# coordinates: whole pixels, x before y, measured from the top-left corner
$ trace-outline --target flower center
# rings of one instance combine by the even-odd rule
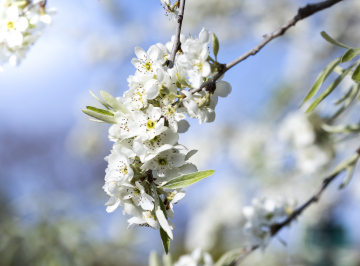
[[[143,64],[144,68],[148,71],[151,71],[152,69],[152,64],[148,61],[146,62],[145,62],[144,66]]]
[[[8,21],[7,26],[8,29],[11,30],[9,29],[14,29],[15,27],[15,23],[12,21]]]
[[[165,158],[159,158],[158,161],[159,165],[163,165],[163,166],[167,165],[167,159]]]
[[[168,115],[173,116],[175,113],[175,108],[173,108],[170,106],[167,107],[167,111],[166,115]]]
[[[154,142],[158,142],[158,141],[160,138],[160,136],[156,136],[150,141]]]
[[[127,175],[128,173],[127,167],[125,166],[124,168],[119,171],[124,175]]]
[[[155,128],[155,124],[157,124],[155,122],[149,119],[150,120],[148,120],[146,125],[148,130],[151,130]]]

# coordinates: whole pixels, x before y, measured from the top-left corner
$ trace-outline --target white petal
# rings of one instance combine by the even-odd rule
[[[154,61],[158,60],[160,56],[161,51],[160,50],[156,45],[152,45],[149,49],[147,53],[150,59]]]
[[[189,129],[190,125],[187,120],[182,120],[178,122],[178,133],[184,133]]]
[[[157,97],[159,93],[159,86],[157,84],[153,84],[152,86],[148,88],[146,92],[147,94],[147,98],[149,99],[153,99]]]
[[[27,18],[23,17],[21,17],[15,24],[16,29],[20,31],[24,31],[28,28],[29,24]]]
[[[135,49],[134,50],[137,57],[139,59],[143,61],[145,61],[147,59],[147,55],[145,51],[141,48],[139,47],[135,47]]]
[[[12,5],[6,10],[7,16],[7,18],[12,21],[16,21],[18,19],[19,15],[19,11],[17,6],[16,5]]]
[[[180,171],[182,175],[193,173],[198,171],[197,167],[193,164],[192,163],[188,163],[186,164],[181,167],[180,166]]]
[[[216,83],[216,89],[214,93],[221,97],[226,97],[231,93],[232,89],[231,85],[228,82],[224,81],[220,81]]]
[[[154,205],[152,201],[155,200],[152,197],[145,193],[141,195],[140,199],[140,203],[141,207],[145,210],[149,210],[150,211],[154,209]]]
[[[200,41],[203,43],[208,43],[210,38],[210,34],[208,30],[204,28],[203,28],[200,33],[199,36]]]
[[[209,76],[211,72],[211,68],[209,63],[207,62],[203,62],[202,72],[202,76],[205,77]]]
[[[179,167],[184,165],[185,163],[185,156],[182,154],[173,154],[172,156],[171,154],[171,159],[174,167]]]

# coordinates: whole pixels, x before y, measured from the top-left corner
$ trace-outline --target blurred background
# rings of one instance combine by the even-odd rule
[[[109,197],[102,190],[106,162],[102,159],[108,154],[112,144],[107,137],[108,125],[91,122],[80,110],[87,105],[97,105],[87,90],[105,90],[116,96],[121,96],[128,88],[126,79],[136,71],[130,61],[134,54],[134,46],[140,46],[146,50],[154,43],[166,43],[175,32],[176,23],[167,17],[159,1],[82,0],[74,1],[49,0],[48,7],[58,8],[52,24],[30,50],[25,60],[17,67],[6,66],[0,77],[0,265],[146,265],[150,251],[163,252],[158,232],[147,228],[127,229],[127,222],[120,209],[110,214],[106,213],[104,204]],[[251,204],[251,198],[295,198],[300,205],[306,201],[319,186],[323,178],[340,160],[353,154],[358,147],[359,138],[344,139],[341,135],[329,136],[321,128],[321,122],[334,112],[332,98],[340,95],[352,85],[347,79],[336,92],[319,106],[316,113],[306,116],[299,105],[322,68],[345,50],[331,45],[321,38],[320,32],[324,30],[337,39],[351,46],[360,47],[360,1],[348,0],[299,23],[282,37],[270,43],[259,53],[227,72],[224,79],[232,84],[233,90],[228,98],[220,100],[216,109],[217,117],[214,123],[200,125],[194,119],[188,132],[180,136],[180,142],[189,148],[199,150],[192,160],[200,170],[216,169],[215,175],[187,189],[187,195],[175,208],[175,233],[170,252],[174,260],[198,247],[210,253],[215,260],[227,250],[244,246],[249,243],[243,233],[242,208]],[[313,206],[294,223],[279,234],[280,241],[274,238],[265,252],[255,251],[242,265],[360,265],[360,177],[358,168],[351,182],[344,190],[338,191],[342,177],[325,192],[319,203]],[[234,59],[261,41],[263,35],[276,29],[293,17],[305,1],[232,0],[187,0],[182,33],[196,36],[204,26],[217,35],[220,41],[219,61],[225,63]],[[350,110],[337,119],[334,123],[358,123],[359,105],[356,100]]]

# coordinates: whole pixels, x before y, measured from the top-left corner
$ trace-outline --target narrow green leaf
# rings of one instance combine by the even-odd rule
[[[98,120],[111,124],[116,124],[115,118],[112,116],[106,115],[96,112],[92,110],[86,109],[82,109],[83,112],[88,115]]]
[[[105,107],[107,108],[111,108],[111,106],[103,100],[101,99],[95,94],[90,90],[89,90],[91,95],[100,103]]]
[[[356,56],[359,54],[359,49],[352,48],[348,50],[347,50],[344,55],[343,55],[341,59],[341,63],[347,62],[351,60]]]
[[[214,266],[230,266],[235,265],[235,263],[236,259],[246,251],[244,248],[239,248],[241,249],[237,249],[231,250],[222,255],[219,259],[215,264]]]
[[[348,185],[348,184],[351,180],[353,176],[356,164],[356,162],[352,165],[348,166],[346,170],[347,170],[347,176],[343,183],[339,186],[339,189],[342,189]]]
[[[160,228],[160,234],[161,238],[165,253],[168,254],[170,247],[170,239],[168,235],[163,229],[164,228]]]
[[[217,36],[214,34],[212,34],[212,44],[213,52],[215,56],[215,60],[217,61],[217,57],[219,50],[219,42]]]
[[[166,232],[170,239],[173,239],[173,236],[172,231],[168,222],[166,211],[164,212],[162,208],[161,207],[161,197],[160,199],[157,193],[157,189],[155,185],[153,184],[152,183],[153,193],[154,191],[155,214],[160,225],[164,230]]]
[[[335,126],[323,125],[322,127],[326,132],[333,133],[347,133],[345,134],[352,133],[359,133],[360,131],[360,125],[358,124],[352,124],[348,125],[341,125]]]
[[[172,179],[160,187],[164,188],[171,189],[183,188],[191,185],[203,179],[212,175],[216,171],[212,170],[205,170],[207,171],[203,171],[189,174],[180,176]]]
[[[101,96],[105,99],[106,102],[110,105],[112,109],[116,111],[120,111],[124,113],[128,113],[128,110],[117,100],[111,95],[105,91],[100,91]]]
[[[336,175],[347,169],[347,168],[353,164],[355,164],[359,158],[359,154],[357,153],[339,163],[334,169],[331,173],[330,176]]]
[[[101,109],[94,107],[90,106],[86,106],[87,109],[95,112],[101,114],[109,116],[112,116],[113,118],[114,114],[113,113],[107,110]]]
[[[306,111],[307,113],[313,111],[321,101],[323,101],[327,96],[333,92],[333,91],[340,83],[351,70],[353,66],[354,65],[352,65],[343,72],[328,88],[314,101]]]
[[[100,123],[104,123],[104,121],[99,120],[91,118],[88,118],[89,120],[95,122]]]
[[[360,81],[360,64],[359,64],[354,71],[353,76],[352,74],[352,78],[355,82],[359,83]]]
[[[347,100],[352,93],[353,89],[354,91],[355,86],[352,86],[345,94],[344,96],[334,102],[335,105],[338,105],[343,102]]]
[[[321,34],[322,37],[330,43],[337,46],[349,49],[350,49],[352,48],[348,46],[337,41],[331,37],[324,31],[322,31]]]
[[[360,83],[356,84],[354,84],[351,88],[346,94],[343,98],[345,98],[344,103],[340,109],[330,118],[332,120],[336,118],[346,110],[355,99],[360,90]],[[340,99],[338,102],[343,99]],[[345,97],[346,95],[346,99]]]
[[[157,254],[155,251],[153,251],[150,253],[149,262],[149,266],[160,266],[160,265]]]
[[[318,76],[314,84],[311,89],[308,93],[303,101],[302,105],[303,104],[314,96],[318,91],[325,80],[331,73],[336,66],[340,63],[341,59],[342,58],[336,58],[336,59],[329,63],[324,69]]]

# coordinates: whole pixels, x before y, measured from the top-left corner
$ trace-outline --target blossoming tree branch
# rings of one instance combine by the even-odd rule
[[[176,33],[167,44],[156,43],[146,51],[139,47],[135,48],[136,57],[131,61],[136,69],[134,75],[128,78],[129,88],[122,97],[115,98],[106,92],[100,92],[104,100],[91,93],[106,109],[100,109],[88,106],[83,112],[93,117],[95,122],[104,122],[112,124],[109,130],[109,138],[114,144],[111,154],[105,158],[109,164],[106,172],[104,190],[110,196],[107,211],[112,212],[120,205],[123,209],[123,213],[133,216],[128,221],[131,227],[137,225],[159,229],[165,251],[168,253],[174,225],[170,220],[174,217],[174,204],[186,195],[182,189],[214,173],[212,170],[197,172],[197,167],[190,162],[191,157],[196,151],[188,149],[179,143],[179,133],[185,133],[189,127],[186,117],[197,118],[200,123],[215,121],[215,108],[218,102],[218,97],[227,97],[231,91],[231,86],[228,82],[221,80],[225,73],[235,65],[258,53],[263,47],[276,38],[282,35],[299,21],[342,1],[340,0],[329,0],[299,8],[297,15],[273,33],[265,35],[262,42],[232,62],[224,64],[218,62],[219,41],[215,34],[211,34],[207,29],[203,29],[197,37],[187,37],[180,32],[184,18],[185,0],[178,1],[173,4],[168,0],[163,0],[162,3],[167,12],[177,23]],[[324,182],[321,188],[308,202],[296,209],[293,201],[254,200],[252,206],[244,208],[244,214],[248,220],[244,228],[249,237],[253,239],[254,246],[247,248],[235,257],[234,261],[238,263],[248,254],[259,247],[265,248],[273,236],[296,218],[311,204],[317,201],[324,190],[340,173],[355,165],[359,157],[359,151],[354,156],[342,163]],[[213,57],[211,56],[208,46],[212,42]]]
[[[36,1],[2,0],[0,4],[0,70],[2,70],[2,65],[9,62],[9,64],[14,66],[19,64],[21,60],[25,58],[27,52],[40,36],[48,25],[51,24],[51,15],[55,13],[54,9],[46,9],[46,0]]]
[[[136,57],[131,60],[135,73],[127,78],[129,88],[121,97],[115,97],[104,91],[100,92],[102,99],[90,91],[92,95],[103,107],[102,109],[90,106],[82,110],[95,122],[111,124],[109,131],[109,140],[113,142],[111,153],[104,159],[109,163],[105,172],[105,183],[103,187],[109,198],[105,205],[107,212],[112,212],[121,207],[124,214],[129,215],[129,227],[141,226],[150,227],[159,231],[165,252],[169,252],[175,226],[171,221],[174,217],[174,205],[185,196],[185,188],[214,174],[214,170],[199,171],[190,159],[197,151],[189,149],[180,143],[180,134],[186,133],[190,126],[186,118],[197,118],[200,124],[213,122],[215,118],[215,111],[219,98],[225,98],[232,92],[232,86],[222,79],[227,71],[257,53],[273,40],[281,36],[300,21],[333,6],[343,0],[327,0],[302,7],[293,18],[272,33],[266,34],[260,43],[233,61],[225,64],[219,62],[218,57],[220,46],[218,38],[207,29],[203,28],[197,37],[181,33],[182,24],[185,19],[185,0],[177,1],[173,3],[169,0],[160,0],[167,15],[176,22],[176,32],[166,44],[157,43],[145,49],[136,46],[134,50]],[[355,154],[342,162],[324,179],[322,184],[308,200],[298,207],[294,199],[254,199],[251,206],[243,207],[243,214],[245,218],[244,233],[249,238],[252,245],[225,253],[215,265],[239,265],[245,257],[258,248],[264,249],[282,228],[289,225],[311,205],[317,202],[330,184],[344,172],[348,173],[340,188],[345,187],[350,181],[360,156],[360,148]],[[312,112],[334,91],[345,78],[351,78],[351,86],[335,104],[340,106],[322,125],[322,129],[330,134],[340,134],[351,136],[360,133],[360,123],[334,125],[334,120],[350,107],[355,98],[360,95],[360,60],[355,60],[360,54],[360,48],[341,43],[325,32],[321,32],[322,37],[327,41],[324,45],[332,45],[345,50],[344,54],[330,62],[319,75],[302,103],[307,108],[307,112]],[[25,56],[27,52],[51,21],[53,10],[47,9],[47,1],[2,0],[0,7],[0,43],[1,49],[0,66],[6,63],[17,65]],[[196,249],[192,255],[179,260],[176,265],[189,265],[190,261],[202,261],[207,265],[213,265],[211,256]],[[319,93],[325,82],[330,81],[330,74],[339,75],[324,91]],[[149,262],[153,266],[158,266],[157,255],[152,255]],[[210,42],[212,47],[212,53],[209,48]]]

